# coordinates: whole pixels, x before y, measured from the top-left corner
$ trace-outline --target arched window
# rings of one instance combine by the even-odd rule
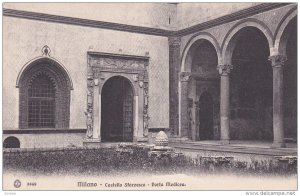
[[[70,108],[70,91],[72,88],[72,83],[67,72],[63,66],[51,58],[45,57],[36,60],[30,63],[23,68],[17,80],[17,87],[19,87],[19,100],[20,98],[19,107],[19,126],[21,129],[32,128],[69,128]]]
[[[3,148],[20,148],[20,141],[15,137],[11,136],[7,138],[6,138],[3,143]]]
[[[32,82],[29,87],[28,92],[28,126],[29,128],[34,127],[32,128],[42,127],[40,128],[47,127],[55,127],[55,87],[54,85],[48,76],[44,74],[40,74],[40,75],[33,79]]]

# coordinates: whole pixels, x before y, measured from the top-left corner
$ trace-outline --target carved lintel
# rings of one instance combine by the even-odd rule
[[[233,69],[233,65],[223,64],[224,65],[219,65],[217,66],[217,70],[218,70],[220,75],[229,75],[232,69]]]
[[[191,73],[189,72],[181,72],[180,75],[180,81],[183,82],[188,82],[189,81],[191,77]]]
[[[282,68],[287,60],[287,57],[283,55],[272,55],[274,56],[269,56],[268,60],[271,61],[272,65],[272,67],[277,67]]]

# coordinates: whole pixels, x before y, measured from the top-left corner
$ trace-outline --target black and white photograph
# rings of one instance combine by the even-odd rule
[[[105,2],[2,2],[2,191],[25,191],[106,191],[156,191],[160,190],[181,191],[243,191],[243,195],[295,195],[298,189],[297,102],[297,2]]]

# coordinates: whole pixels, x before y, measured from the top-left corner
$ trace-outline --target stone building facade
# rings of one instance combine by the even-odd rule
[[[29,3],[5,3],[3,9],[3,147],[17,146],[23,148],[58,147],[92,145],[98,145],[104,142],[151,142],[158,131],[163,130],[174,140],[188,141],[219,140],[226,145],[232,140],[248,140],[273,141],[273,147],[284,147],[287,140],[296,140],[297,134],[297,4],[287,3],[140,3],[120,4],[98,3],[62,3],[58,4],[48,3],[39,4]]]

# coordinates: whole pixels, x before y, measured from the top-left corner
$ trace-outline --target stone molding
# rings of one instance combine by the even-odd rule
[[[283,55],[272,55],[274,56],[269,56],[268,60],[271,61],[272,67],[276,67],[277,69],[277,67],[282,68],[287,60],[287,57]]]
[[[219,65],[217,66],[217,70],[218,70],[220,75],[229,75],[232,69],[233,69],[233,65],[222,64],[224,65]]]
[[[189,72],[180,72],[179,77],[181,82],[189,82],[189,81],[191,77],[191,73]]]
[[[244,18],[248,17],[264,12],[281,7],[286,6],[292,3],[262,3],[252,7],[241,10],[224,16],[219,17],[215,19],[202,23],[189,27],[176,31],[161,29],[157,28],[145,27],[130,25],[115,23],[86,19],[54,15],[34,12],[25,11],[3,8],[3,16],[15,17],[20,18],[58,23],[67,24],[97,28],[114,30],[121,31],[152,35],[162,36],[166,37],[173,36],[183,36],[197,32],[223,24],[227,23]]]

